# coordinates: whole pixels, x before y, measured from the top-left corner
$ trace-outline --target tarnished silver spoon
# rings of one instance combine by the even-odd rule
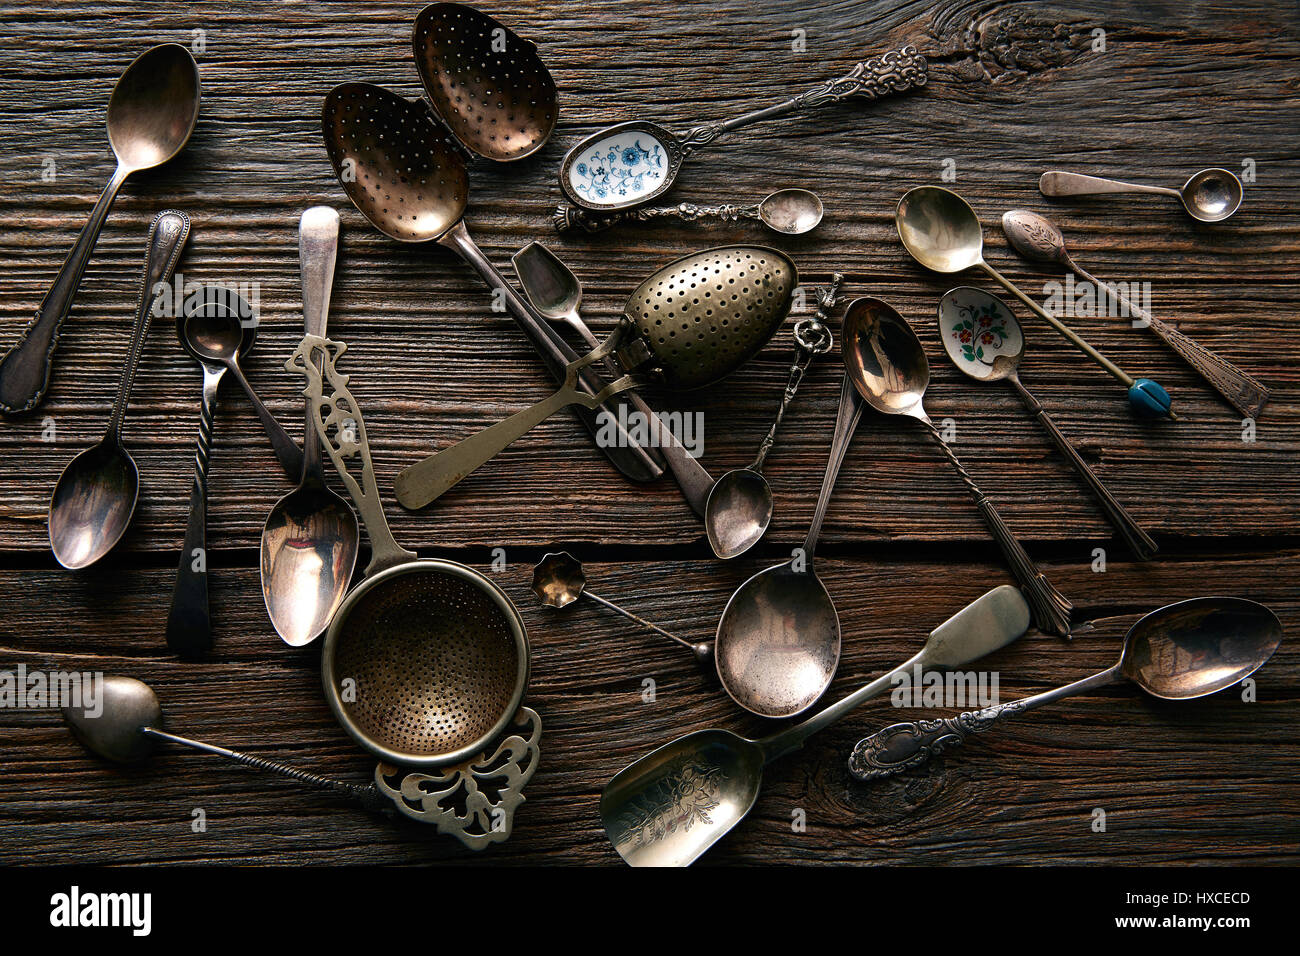
[[[1243,194],[1242,184],[1234,174],[1223,168],[1207,168],[1192,175],[1181,189],[1130,183],[1111,179],[1060,171],[1047,171],[1040,176],[1040,190],[1045,196],[1054,197],[1105,195],[1124,193],[1146,193],[1171,196],[1180,200],[1189,215],[1200,221],[1210,223],[1228,219],[1239,208]]]
[[[689,222],[712,220],[735,222],[744,219],[760,221],[772,231],[783,235],[800,235],[810,231],[822,222],[824,208],[820,198],[812,191],[796,188],[786,188],[771,193],[760,202],[748,205],[726,203],[709,206],[686,202],[666,207],[645,207],[602,214],[588,211],[566,204],[560,204],[552,218],[557,232],[581,230],[591,233],[598,232],[620,223],[653,221],[658,219],[671,218]]]

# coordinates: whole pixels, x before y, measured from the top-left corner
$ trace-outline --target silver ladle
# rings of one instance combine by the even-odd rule
[[[982,517],[1018,581],[1024,589],[1038,627],[1047,633],[1069,636],[1072,604],[1058,592],[1030,557],[988,497],[981,491],[923,408],[923,397],[929,382],[929,367],[923,348],[909,324],[889,304],[875,298],[860,298],[850,303],[844,320],[842,354],[847,374],[864,400],[882,414],[912,417],[922,424],[943,452],[971,494]]]
[[[1240,206],[1244,191],[1241,181],[1230,171],[1220,168],[1207,168],[1192,175],[1181,189],[1130,183],[1111,179],[1060,171],[1047,171],[1040,176],[1040,190],[1045,196],[1056,197],[1104,195],[1126,193],[1145,193],[1172,196],[1180,201],[1189,215],[1202,222],[1210,223],[1222,221],[1233,215]]]
[[[1006,380],[1010,382],[1030,412],[1034,414],[1054,444],[1088,486],[1107,517],[1137,557],[1148,561],[1158,550],[1158,546],[1108,490],[1043,407],[1021,382],[1018,369],[1025,351],[1025,339],[1021,328],[1008,306],[996,296],[973,287],[959,287],[944,294],[938,305],[939,334],[948,356],[959,370],[972,379],[987,382]]]
[[[1105,293],[1125,307],[1128,315],[1142,319],[1151,330],[1181,357],[1209,384],[1246,417],[1257,418],[1270,397],[1267,388],[1243,371],[1129,300],[1116,286],[1102,282],[1080,266],[1067,250],[1063,234],[1048,218],[1028,210],[1018,209],[1003,213],[1002,228],[1012,246],[1023,256],[1034,261],[1054,263],[1065,267],[1092,284],[1100,294]]]
[[[713,648],[709,642],[692,643],[671,633],[655,624],[586,589],[586,577],[581,563],[567,552],[547,553],[534,567],[532,589],[542,604],[558,609],[563,608],[586,596],[630,620],[659,634],[690,650],[699,664],[705,667],[712,666]]]
[[[810,528],[803,545],[788,562],[763,570],[746,580],[730,598],[719,622],[715,643],[715,659],[719,679],[725,691],[743,708],[764,717],[790,717],[802,712],[818,700],[833,679],[841,653],[840,621],[829,592],[814,571],[814,551],[835,482],[864,406],[847,374],[843,378],[836,423],[827,465]]]
[[[63,470],[51,496],[48,520],[49,539],[54,556],[64,568],[79,569],[95,564],[118,543],[132,520],[139,492],[139,469],[121,441],[121,430],[138,364],[144,349],[150,317],[167,289],[191,228],[187,215],[171,209],[157,214],[150,226],[144,273],[130,342],[106,434],[100,442],[76,456]]]
[[[40,402],[48,386],[52,362],[60,327],[70,310],[84,272],[106,218],[120,188],[131,174],[164,164],[183,149],[195,128],[200,104],[199,70],[186,47],[170,43],[153,47],[135,58],[117,81],[109,100],[106,119],[108,138],[118,164],[114,173],[93,209],[74,246],[22,337],[0,360],[0,413],[6,414],[30,410]]]
[[[802,747],[810,736],[841,719],[859,705],[889,690],[900,676],[913,674],[913,669],[958,669],[1017,640],[1029,627],[1029,610],[1020,592],[1006,584],[983,595],[933,631],[917,655],[805,721],[764,738],[752,740],[723,729],[707,729],[688,734],[648,754],[617,773],[603,789],[599,815],[608,838],[625,861],[634,866],[686,866],[693,862],[740,822],[752,808],[760,791],[765,765]]]
[[[594,234],[621,223],[646,222],[669,218],[690,222],[709,220],[736,222],[743,219],[758,220],[774,232],[786,235],[801,235],[810,231],[822,222],[824,208],[820,198],[813,192],[797,188],[786,188],[771,193],[760,202],[748,205],[729,203],[707,206],[686,202],[667,207],[645,207],[602,214],[586,211],[572,205],[560,204],[552,217],[557,233],[579,230]]]
[[[825,323],[836,300],[843,275],[835,272],[829,286],[820,291],[818,309],[814,316],[797,322],[794,329],[796,354],[775,420],[761,444],[755,460],[744,468],[732,470],[723,475],[709,492],[705,513],[706,534],[715,556],[725,560],[736,557],[752,548],[764,535],[770,524],[773,512],[772,490],[761,470],[774,443],[778,429],[813,358],[831,349],[833,338]]]
[[[275,630],[290,647],[310,644],[324,631],[346,595],[357,561],[360,534],[357,517],[346,501],[325,483],[321,449],[308,399],[303,468],[298,486],[275,503],[264,524],[260,546],[260,574],[265,606]],[[339,216],[335,209],[318,205],[303,212],[299,227],[301,280],[305,334],[325,337],[338,244]]]
[[[1089,677],[1039,694],[953,717],[891,725],[858,742],[849,759],[850,772],[861,781],[875,780],[921,765],[934,755],[968,739],[972,734],[985,732],[1007,718],[1071,696],[1088,693],[1109,685],[1131,681],[1152,697],[1168,700],[1186,700],[1206,696],[1227,688],[1252,674],[1270,658],[1282,640],[1282,626],[1273,611],[1255,602],[1233,597],[1203,597],[1168,605],[1145,615],[1129,629],[1118,664]]]

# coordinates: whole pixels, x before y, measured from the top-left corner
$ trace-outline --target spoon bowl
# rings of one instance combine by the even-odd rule
[[[718,480],[710,491],[705,510],[705,523],[708,539],[715,556],[729,560],[748,550],[762,538],[769,526],[774,512],[773,494],[769,483],[761,473],[749,467],[729,471]]]
[[[845,366],[861,397],[876,410],[890,415],[907,415],[925,419],[922,400],[930,378],[928,362],[920,342],[912,328],[891,306],[879,299],[867,297],[855,300],[847,310],[843,327],[844,343],[842,353]]]
[[[82,708],[69,706],[62,708],[62,715],[74,738],[86,749],[111,761],[122,763],[138,763],[148,758],[157,748],[157,739],[145,733],[146,728],[162,729],[163,715],[160,701],[150,686],[136,679],[115,675],[104,675],[101,682],[97,713],[92,715]]]
[[[117,544],[131,522],[138,497],[139,478],[137,464],[119,441],[107,437],[100,442],[80,453],[64,468],[52,495],[49,513],[49,535],[53,553],[63,567],[73,570],[87,567],[97,562]]]
[[[819,197],[811,191],[795,188],[787,188],[772,193],[759,204],[759,218],[771,229],[781,234],[796,235],[807,233],[819,225],[824,215],[824,207]]]
[[[896,212],[897,233],[906,249],[919,264],[933,271],[948,274],[979,266],[982,262],[982,228],[975,210],[961,197],[952,191],[936,187],[920,187],[907,192],[899,202]]]
[[[108,105],[106,122],[109,141],[120,163],[132,171],[148,169],[167,162],[183,149],[196,126],[200,99],[200,80],[197,66],[186,47],[170,43],[156,46],[140,55],[131,63],[115,85]]]
[[[249,351],[256,341],[256,324],[242,323],[236,313],[210,298],[200,307],[180,317],[177,328],[178,340],[187,353],[200,363],[217,366],[227,365]]]
[[[1238,177],[1229,171],[1221,168],[1209,168],[1195,173],[1180,190],[1180,197],[1188,213],[1195,219],[1205,222],[1219,222],[1233,215],[1239,207],[1243,196],[1243,187]]]

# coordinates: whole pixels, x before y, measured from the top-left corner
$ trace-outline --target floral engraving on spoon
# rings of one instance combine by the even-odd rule
[[[617,203],[647,195],[657,190],[662,183],[668,167],[663,145],[643,130],[629,130],[606,138],[593,145],[589,153],[570,168],[569,176],[571,185],[584,198],[593,203]]]
[[[690,830],[697,822],[707,825],[714,823],[708,812],[719,806],[720,784],[727,779],[722,768],[702,763],[693,755],[678,757],[673,766],[649,789],[629,806],[620,819],[619,844],[631,843],[635,847],[650,845],[674,833],[677,829]]]
[[[1009,315],[1000,304],[984,297],[953,295],[955,307],[953,318],[944,331],[958,346],[961,361],[972,367],[971,374],[983,378],[980,369],[992,370],[998,356],[1016,356],[1023,348],[1023,337],[1017,323],[1008,322]]]

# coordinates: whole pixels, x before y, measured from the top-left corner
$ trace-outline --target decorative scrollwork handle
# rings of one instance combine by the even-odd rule
[[[838,101],[853,96],[861,96],[874,100],[924,86],[928,77],[928,63],[911,44],[856,64],[846,75],[825,82],[780,104],[746,114],[728,121],[697,126],[687,131],[679,140],[683,156],[712,142],[724,134],[746,125]]]
[[[571,205],[561,204],[553,216],[553,223],[556,231],[561,233],[581,229],[589,233],[595,233],[621,223],[632,222],[646,222],[664,218],[675,218],[690,222],[702,219],[716,219],[733,222],[745,219],[759,219],[759,204],[744,206],[729,203],[707,206],[684,202],[672,207],[646,207],[618,212],[599,214],[588,212]]]
[[[859,741],[849,756],[849,771],[858,780],[868,781],[894,775],[921,765],[933,756],[962,743],[972,734],[985,731],[1000,720],[1026,709],[1024,700],[997,705],[980,711],[965,712],[951,718],[927,719],[893,724]]]

